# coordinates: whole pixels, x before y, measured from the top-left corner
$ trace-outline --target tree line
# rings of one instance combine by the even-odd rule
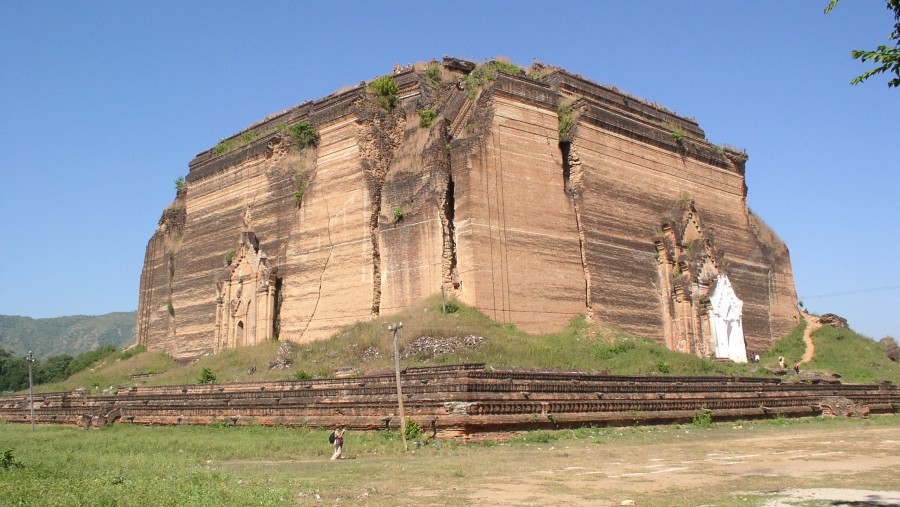
[[[35,359],[32,367],[33,380],[34,384],[50,383],[63,380],[76,373],[85,369],[94,363],[118,351],[114,345],[104,345],[94,350],[83,353],[73,357],[67,354],[52,356],[43,361]],[[18,391],[28,388],[28,363],[26,357],[14,357],[12,353],[0,347],[0,393]]]

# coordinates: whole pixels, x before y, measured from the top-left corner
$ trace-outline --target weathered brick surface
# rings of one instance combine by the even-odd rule
[[[484,432],[591,425],[612,425],[690,421],[700,409],[709,410],[714,419],[756,418],[777,415],[801,416],[835,413],[845,416],[900,410],[900,388],[888,383],[871,385],[784,383],[777,379],[710,377],[632,377],[524,370],[486,371],[478,364],[406,369],[402,376],[405,413],[427,430],[443,436],[465,436]],[[320,427],[344,427],[366,430],[398,427],[394,375],[385,375],[340,379],[122,388],[112,395],[92,396],[81,392],[36,394],[35,416],[38,423],[76,424],[87,427],[100,427],[117,421],[153,425],[228,423]],[[0,421],[29,423],[28,396],[0,397]],[[853,410],[835,410],[837,406],[851,406]]]
[[[500,321],[513,323],[528,331],[555,331],[580,313],[673,346],[678,335],[692,341],[691,351],[703,353],[705,311],[695,272],[683,297],[675,292],[672,267],[684,259],[660,259],[658,248],[664,221],[680,225],[688,201],[716,258],[719,272],[728,275],[743,306],[743,324],[748,350],[762,351],[797,324],[796,297],[787,247],[746,207],[745,154],[711,145],[695,121],[560,70],[540,82],[499,72],[471,101],[455,82],[462,71],[444,68],[442,83],[427,83],[420,67],[397,73],[401,102],[391,113],[381,111],[362,86],[280,112],[246,129],[257,139],[228,153],[202,152],[191,162],[186,191],[173,206],[184,208],[184,221],[161,227],[148,244],[139,300],[138,341],[151,349],[165,350],[180,358],[194,358],[214,349],[218,281],[223,275],[225,253],[237,246],[241,232],[253,231],[279,279],[278,337],[299,342],[324,338],[348,324],[404,309],[443,288]],[[278,125],[310,121],[320,133],[318,145],[299,155]],[[570,139],[559,139],[557,107],[575,99]],[[417,110],[434,107],[439,114],[432,127],[419,128]],[[303,181],[307,185],[299,208],[294,195]]]

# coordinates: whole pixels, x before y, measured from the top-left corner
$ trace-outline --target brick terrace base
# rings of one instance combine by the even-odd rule
[[[793,416],[837,415],[853,416],[900,411],[900,388],[889,382],[865,385],[809,382],[787,383],[771,378],[641,376],[618,376],[517,369],[486,369],[482,363],[428,368],[406,368],[402,375],[405,414],[435,437],[466,437],[488,432],[597,426],[690,422],[699,410],[708,410],[714,420],[762,418],[776,415]],[[118,421],[144,425],[209,424],[301,426],[331,428],[339,426],[357,430],[398,429],[395,375],[386,374],[354,378],[121,388],[113,395],[89,395],[81,391],[35,394],[35,418],[38,423],[76,424],[85,427],[101,427]],[[0,419],[9,422],[29,423],[28,395],[0,397]]]

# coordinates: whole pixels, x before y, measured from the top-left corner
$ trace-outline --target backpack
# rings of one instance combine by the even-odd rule
[[[329,436],[329,442],[330,444],[334,444],[336,436],[334,432],[332,432]]]

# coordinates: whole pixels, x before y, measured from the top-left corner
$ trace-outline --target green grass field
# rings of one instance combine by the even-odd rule
[[[394,315],[355,325],[326,340],[294,346],[292,367],[286,370],[268,370],[268,363],[275,358],[279,342],[268,342],[255,347],[228,350],[182,366],[167,355],[159,352],[141,352],[121,360],[122,355],[114,355],[62,382],[37,386],[39,392],[65,391],[80,388],[97,393],[119,386],[181,384],[197,383],[204,368],[210,369],[218,382],[291,379],[300,374],[316,378],[331,377],[338,368],[356,368],[359,375],[393,367],[391,333],[386,329],[390,323],[402,321],[401,350],[422,337],[448,338],[459,341],[468,336],[483,337],[476,346],[459,348],[445,353],[420,352],[403,358],[403,366],[420,366],[480,362],[490,366],[578,370],[627,375],[720,375],[771,376],[765,367],[776,367],[778,356],[783,355],[790,361],[801,358],[805,348],[802,338],[805,322],[763,354],[760,364],[731,364],[671,351],[651,339],[630,334],[612,326],[588,323],[578,317],[559,333],[536,335],[525,333],[508,324],[497,323],[473,308],[453,302],[453,313],[442,314],[439,297],[432,297],[421,304]],[[871,382],[885,379],[900,384],[900,363],[889,361],[880,344],[849,330],[839,330],[826,326],[812,335],[818,353],[812,362],[804,366],[804,371],[836,372],[847,382]],[[148,377],[131,378],[141,374],[152,374]]]
[[[518,484],[523,470],[533,477],[546,467],[595,466],[607,457],[639,463],[672,449],[671,453],[697,452],[700,460],[707,451],[697,447],[714,444],[728,447],[733,438],[788,442],[817,431],[852,432],[873,428],[895,434],[900,427],[900,417],[888,415],[865,419],[774,419],[765,421],[717,423],[708,428],[696,424],[626,428],[588,428],[524,433],[504,442],[491,441],[462,445],[452,441],[426,442],[405,454],[396,432],[348,433],[345,452],[350,459],[331,463],[326,431],[267,427],[146,427],[122,424],[90,432],[69,426],[41,425],[34,434],[26,424],[0,424],[0,451],[11,449],[11,457],[0,470],[0,501],[3,505],[178,506],[309,505],[468,505],[473,496],[496,484]],[[723,485],[703,491],[717,505],[732,505],[727,499],[737,485],[757,487],[814,483],[810,477],[768,479],[765,475],[751,474],[745,479],[726,473]],[[696,493],[665,487],[661,492],[643,492],[643,505],[665,505]],[[545,495],[556,495],[563,486],[550,477],[536,486]],[[880,475],[865,474],[853,480],[874,487],[886,480]],[[611,494],[602,487],[598,498]],[[644,481],[632,485],[642,492]]]

